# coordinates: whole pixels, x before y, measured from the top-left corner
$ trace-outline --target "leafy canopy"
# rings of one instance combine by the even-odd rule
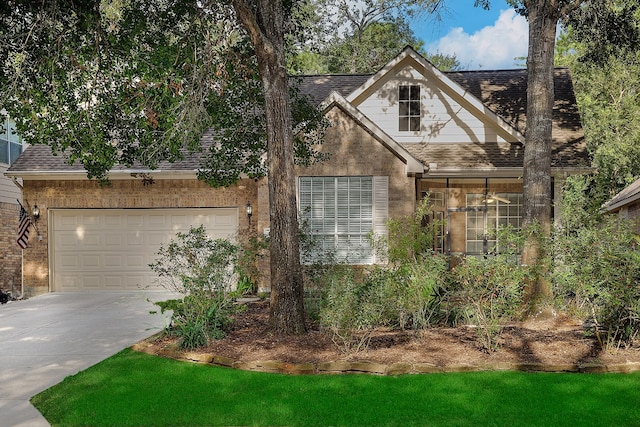
[[[263,157],[266,150],[263,101],[254,58],[229,6],[220,2],[184,2],[180,0],[145,1],[141,0],[104,0],[37,2],[26,0],[8,0],[0,6],[0,104],[16,122],[18,129],[27,144],[48,144],[56,154],[64,154],[70,162],[81,162],[90,177],[106,181],[110,170],[116,165],[130,166],[136,163],[154,169],[162,160],[175,161],[192,151],[203,151],[200,177],[215,186],[229,185],[243,175],[258,177],[266,173]],[[294,92],[293,103],[299,131],[323,126],[320,114]],[[297,148],[299,158],[314,161],[313,140],[299,138]],[[205,131],[213,137],[203,142]]]

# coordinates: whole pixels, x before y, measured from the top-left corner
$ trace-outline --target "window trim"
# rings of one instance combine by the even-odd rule
[[[421,128],[422,115],[421,96],[421,85],[398,85],[398,130],[401,132],[419,132]],[[403,90],[408,92],[406,96],[403,94]],[[407,112],[404,114],[403,108]]]
[[[369,265],[377,262],[378,258],[374,249],[368,240],[369,235],[386,236],[387,232],[388,206],[388,176],[368,176],[300,176],[297,181],[298,187],[298,206],[301,224],[307,223],[311,228],[311,234],[324,237],[317,240],[321,250],[327,250],[335,253],[339,261],[354,265]],[[359,179],[360,183],[357,192],[361,195],[363,179],[370,179],[370,205],[350,204],[345,218],[345,209],[340,209],[339,196],[339,184],[350,186],[352,180]],[[316,181],[332,181],[330,192],[325,191],[324,184],[319,197],[321,206],[314,201],[313,194],[313,186]],[[321,254],[310,254],[309,259],[301,261],[305,263],[311,263],[321,258]],[[317,204],[316,209],[323,214],[313,217],[313,212],[304,212]],[[356,251],[362,251],[355,259],[349,260],[348,255]],[[356,218],[351,216],[351,207],[356,211],[360,212],[360,216]],[[314,223],[324,230],[320,232],[313,232]],[[350,237],[357,237],[352,247],[349,242]],[[346,196],[351,197],[351,191],[348,187]],[[370,220],[365,216],[370,211]],[[323,215],[328,211],[329,216]],[[352,225],[357,229],[351,230]],[[308,196],[308,200],[303,199]]]

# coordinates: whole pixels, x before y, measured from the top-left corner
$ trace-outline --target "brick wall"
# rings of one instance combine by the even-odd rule
[[[0,289],[7,291],[11,291],[14,296],[20,296],[21,278],[21,251],[16,242],[19,217],[19,205],[0,202]]]
[[[248,201],[253,205],[253,218],[263,218],[268,209],[263,200],[258,198],[258,190],[262,181],[244,180],[228,188],[215,189],[200,181],[194,180],[157,180],[152,184],[146,186],[140,178],[139,179],[113,180],[110,186],[100,186],[96,181],[80,180],[52,181],[48,180],[25,180],[24,185],[24,199],[38,205],[42,214],[37,227],[42,238],[40,241],[33,232],[27,250],[24,251],[24,269],[25,295],[30,296],[49,292],[48,227],[47,218],[49,209],[58,208],[136,208],[239,207],[239,235],[245,235],[249,225],[245,207]],[[257,226],[258,221],[252,221],[252,229]]]
[[[319,150],[332,156],[327,161],[305,168],[298,168],[296,173],[300,176],[389,176],[389,216],[398,218],[413,214],[415,207],[416,194],[415,189],[415,178],[406,176],[405,163],[391,152],[381,143],[340,109],[336,107],[326,114],[332,125],[325,134],[325,142]]]

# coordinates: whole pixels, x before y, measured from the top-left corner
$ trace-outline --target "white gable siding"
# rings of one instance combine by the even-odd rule
[[[471,112],[467,103],[461,97],[456,95],[445,85],[437,79],[428,79],[414,68],[408,66],[383,81],[381,85],[372,88],[371,92],[364,97],[357,107],[371,120],[397,141],[401,143],[416,143],[420,142],[441,143],[454,143],[467,142],[471,143],[494,142],[505,142],[504,136],[505,132],[481,114]],[[422,115],[421,132],[402,132],[398,130],[398,89],[399,85],[420,85],[421,89]]]

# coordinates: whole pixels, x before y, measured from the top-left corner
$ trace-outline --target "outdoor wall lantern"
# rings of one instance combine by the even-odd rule
[[[37,222],[40,216],[40,211],[37,205],[34,205],[33,209],[32,210],[32,215],[35,221]]]
[[[252,206],[250,202],[247,202],[246,209],[246,213],[248,217],[249,223],[251,222],[251,218],[253,213],[252,210]]]

